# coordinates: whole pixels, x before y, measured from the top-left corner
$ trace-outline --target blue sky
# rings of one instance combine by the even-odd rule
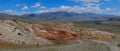
[[[120,0],[0,0],[0,12],[3,13],[11,14],[16,15],[26,14],[33,13],[41,14],[42,13],[49,12],[62,11],[73,12],[80,13],[89,12],[96,13],[107,14],[120,15],[120,8],[119,10],[120,6]]]

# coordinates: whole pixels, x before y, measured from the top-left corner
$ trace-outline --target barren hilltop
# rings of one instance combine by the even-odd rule
[[[110,40],[110,41],[117,38],[120,38],[118,34],[112,33],[107,32],[93,29],[86,29],[76,28],[74,24],[75,23],[59,23],[52,25],[53,24],[47,25],[37,24],[33,24],[20,21],[12,20],[0,20],[0,41],[1,39],[0,46],[2,48],[12,48],[10,47],[15,48],[23,47],[32,46],[30,47],[35,46],[49,46],[57,44],[63,44],[67,42],[69,42],[69,43],[74,40],[74,41],[77,40],[75,41],[81,40],[80,42],[88,40],[92,40],[93,41],[98,40],[102,41],[101,40],[105,41],[103,40]]]

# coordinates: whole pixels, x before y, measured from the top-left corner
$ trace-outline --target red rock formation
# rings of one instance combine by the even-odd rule
[[[72,34],[73,33],[68,32],[70,31],[59,29],[59,30],[54,28],[48,27],[41,27],[38,25],[33,25],[32,27],[34,31],[34,32],[37,36],[42,37],[49,40],[67,40],[75,38],[74,37]],[[41,32],[42,30],[43,32]],[[43,31],[43,30],[44,30],[45,31]]]
[[[19,28],[23,29],[29,32],[33,32],[33,30],[28,26],[24,23],[20,21],[16,21],[17,25],[18,23]]]
[[[50,40],[64,40],[77,39],[81,39],[79,38],[86,39],[108,39],[114,36],[114,35],[109,34],[105,34],[101,32],[97,32],[85,30],[80,30],[74,33],[74,34],[69,30],[64,29],[66,28],[61,29],[63,28],[58,28],[60,29],[53,27],[55,28],[49,27],[41,27],[38,25],[33,25],[32,28],[33,29],[35,34],[39,37],[40,37]]]
[[[41,26],[37,24],[32,25],[32,27],[30,28],[31,27],[27,28],[29,27],[23,23],[19,21],[16,21],[17,24],[23,29],[27,31],[31,31],[29,32],[33,31],[30,29],[32,28],[35,35],[38,35],[36,36],[40,37],[50,40],[64,40],[77,39],[81,39],[79,38],[84,39],[109,39],[113,37],[114,35],[102,33],[103,32],[98,32],[86,30],[79,30],[75,28],[74,27],[74,31],[71,31],[71,29],[68,25],[68,28],[67,25],[65,26],[66,25],[59,27],[61,28],[56,27],[42,26]],[[66,26],[67,28],[65,28]],[[72,27],[73,29],[73,26]]]

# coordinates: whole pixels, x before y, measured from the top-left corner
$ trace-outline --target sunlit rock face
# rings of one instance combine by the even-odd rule
[[[75,38],[74,37],[71,32],[66,30],[53,28],[49,27],[41,27],[38,25],[33,25],[32,27],[33,29],[35,34],[39,37],[40,37],[50,40],[67,40]]]
[[[95,30],[96,31],[88,30],[79,30],[78,35],[79,33],[80,38],[87,39],[85,38],[90,39],[109,39],[115,36],[114,34],[109,33],[101,31]]]
[[[2,39],[2,40],[14,43],[19,44],[33,45],[42,45],[40,46],[44,45],[48,45],[53,43],[52,42],[43,38],[39,37],[39,38],[35,36],[32,32],[33,31],[29,32],[29,31],[33,29],[29,29],[29,26],[28,26],[23,23],[17,23],[12,21],[4,20],[6,21],[1,22],[3,21],[0,21],[0,30],[1,28],[0,32],[2,35],[1,34],[0,39]]]
[[[75,30],[73,32],[71,28],[66,28],[62,26],[60,28],[56,27],[58,28],[54,27],[49,27],[37,25],[33,25],[32,28],[34,30],[34,34],[38,36],[39,37],[40,37],[50,40],[65,40],[78,39],[108,39],[113,37],[114,36],[116,35],[110,33],[96,30],[92,31],[94,30],[87,30],[83,29],[85,30],[72,28]]]

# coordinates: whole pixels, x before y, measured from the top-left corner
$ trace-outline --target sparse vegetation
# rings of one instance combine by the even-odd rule
[[[120,28],[119,27],[120,27],[119,21],[83,21],[83,22],[79,22],[79,21],[49,21],[48,19],[47,21],[40,21],[40,20],[21,20],[22,22],[21,22],[23,25],[21,25],[21,27],[18,26],[17,28],[14,28],[13,33],[14,31],[18,31],[16,34],[19,35],[21,37],[24,36],[24,32],[25,30],[31,30],[28,28],[28,25],[31,25],[31,24],[38,24],[39,26],[42,26],[39,28],[41,30],[40,32],[37,32],[38,34],[40,34],[40,37],[42,37],[41,35],[45,35],[44,37],[46,38],[47,37],[48,39],[47,40],[50,38],[50,40],[57,40],[57,41],[51,41],[54,42],[54,44],[50,46],[44,46],[42,47],[40,46],[42,44],[36,43],[35,46],[30,46],[30,47],[27,47],[27,45],[25,45],[26,43],[25,41],[22,41],[22,40],[18,40],[18,43],[21,43],[21,44],[12,44],[10,43],[10,46],[9,43],[8,44],[5,43],[5,47],[7,46],[7,47],[11,47],[11,48],[18,48],[16,50],[21,50],[21,49],[19,49],[19,48],[31,49],[30,47],[33,47],[33,49],[35,49],[35,50],[43,50],[43,51],[72,51],[75,50],[76,51],[82,50],[82,51],[90,51],[91,48],[91,51],[109,51],[110,50],[109,47],[106,46],[105,44],[95,43],[95,42],[91,42],[91,41],[85,41],[82,45],[80,42],[78,42],[77,43],[76,42],[74,43],[74,41],[71,41],[72,43],[71,43],[65,40],[64,38],[65,38],[65,36],[68,37],[66,34],[70,35],[70,34],[74,34],[74,33],[70,33],[70,32],[74,32],[76,29],[75,28],[80,28],[80,29],[96,29],[96,30],[107,31],[108,32],[119,34],[120,33]],[[16,30],[16,29],[19,29],[23,31],[23,33],[21,33],[21,31],[19,32],[19,30]],[[72,26],[69,25],[69,23],[71,23],[74,24]],[[13,20],[13,22],[17,22],[18,23],[17,20]],[[89,37],[85,39],[89,39],[89,40],[92,39]],[[92,35],[85,35],[87,37],[87,36],[92,36],[93,37]],[[36,26],[37,28],[36,30],[38,31],[38,26]],[[43,26],[43,27],[47,27],[43,29],[43,28],[41,28]],[[56,35],[54,37],[50,35]],[[115,39],[116,37],[113,36],[112,38],[114,38]],[[118,47],[120,46],[119,44],[117,44]],[[63,29],[59,30],[60,28],[63,28]],[[43,34],[41,33],[41,31],[43,31]],[[86,34],[87,33],[88,34],[88,32],[83,33]],[[57,36],[58,34],[61,34],[59,36]],[[75,27],[74,28],[72,26],[74,25]],[[56,38],[58,38],[59,37],[58,41]],[[26,27],[26,23],[28,23]],[[49,34],[49,36],[45,34]],[[77,36],[77,35],[73,35],[73,36]],[[69,30],[69,27],[70,27],[70,30]],[[3,35],[3,34],[0,34],[0,35]],[[26,35],[29,35],[29,34],[26,34]],[[116,40],[113,40],[117,42]],[[94,37],[95,38],[97,39],[96,37]],[[12,26],[14,26],[13,24]],[[20,29],[22,27],[22,29]],[[28,31],[26,31],[27,33]],[[82,34],[81,32],[80,34]],[[60,38],[59,36],[61,36]],[[0,45],[4,43],[2,43]],[[26,46],[27,48],[25,48]],[[52,29],[55,28],[55,29]],[[47,33],[44,32],[47,32]],[[65,36],[62,35],[65,35]],[[24,22],[26,22],[24,23]],[[23,25],[25,25],[23,26]],[[46,30],[44,31],[44,30]],[[53,32],[53,31],[55,31]],[[42,48],[44,48],[42,49]],[[22,22],[23,22],[23,23]],[[23,26],[23,27],[22,27]],[[25,26],[25,27],[24,26]],[[18,28],[19,27],[19,28]],[[64,30],[65,29],[65,30]],[[82,35],[81,35],[82,36]],[[51,36],[51,37],[50,36]],[[26,37],[27,38],[27,37]],[[52,37],[52,38],[51,37]],[[77,44],[78,43],[78,44]],[[77,45],[76,44],[77,44]],[[29,46],[29,45],[28,45]],[[0,49],[1,50],[1,49]],[[24,50],[24,49],[23,49]],[[102,50],[101,50],[102,49]]]
[[[1,33],[0,36],[2,35]]]
[[[117,46],[120,47],[120,43],[118,43]]]
[[[19,32],[18,35],[22,36],[21,32],[20,34]]]
[[[96,22],[74,22],[75,26],[79,28],[81,28],[85,29],[83,28],[88,29],[95,29],[103,31],[107,31],[113,33],[119,34],[120,32],[120,26],[119,28],[120,24],[119,22],[120,22],[120,21],[102,21],[103,22],[99,22],[99,24],[97,23],[96,25]]]

